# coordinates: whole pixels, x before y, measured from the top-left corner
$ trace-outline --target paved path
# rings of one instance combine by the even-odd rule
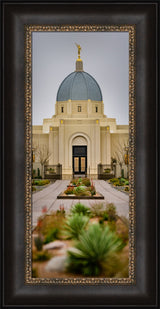
[[[115,204],[118,214],[127,217],[129,216],[129,196],[122,192],[118,191],[109,185],[106,181],[102,180],[93,180],[97,191],[103,195],[105,199],[103,200],[77,200],[71,199],[67,200],[63,199],[57,199],[57,195],[64,191],[70,180],[58,180],[46,188],[39,192],[37,192],[32,195],[32,226],[34,227],[37,223],[38,217],[42,215],[42,209],[45,205],[49,212],[58,210],[60,205],[63,205],[67,213],[70,209],[76,202],[81,202],[85,204],[88,208],[92,203],[100,201],[103,202],[111,203],[111,202]]]

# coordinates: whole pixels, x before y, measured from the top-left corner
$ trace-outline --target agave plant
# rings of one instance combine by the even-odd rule
[[[90,209],[84,205],[80,203],[78,203],[74,205],[71,210],[71,213],[74,214],[76,213],[86,215],[90,215]]]
[[[79,240],[73,249],[68,250],[68,270],[77,273],[81,273],[87,276],[95,276],[100,275],[105,268],[105,266],[115,253],[122,249],[124,246],[123,242],[114,234],[116,233],[111,232],[108,226],[104,228],[101,227],[100,224],[93,224],[89,226],[87,231],[82,231],[81,235],[79,236]]]
[[[83,230],[85,229],[88,223],[89,219],[89,217],[87,216],[83,216],[83,214],[74,213],[70,218],[69,216],[66,222],[65,229],[65,235],[66,235],[68,239],[78,239]]]

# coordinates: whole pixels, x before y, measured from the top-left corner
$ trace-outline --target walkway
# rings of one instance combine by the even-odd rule
[[[56,182],[50,185],[46,188],[39,192],[34,193],[32,196],[32,222],[33,228],[37,223],[38,217],[42,215],[42,207],[46,206],[49,213],[58,209],[60,205],[63,205],[66,212],[70,210],[71,206],[77,202],[81,202],[85,204],[88,208],[92,203],[100,201],[101,202],[111,203],[115,204],[117,211],[118,215],[128,217],[129,215],[129,196],[122,192],[118,191],[109,185],[106,181],[102,180],[93,180],[97,191],[103,195],[105,199],[103,200],[75,200],[71,199],[67,200],[63,199],[57,199],[57,195],[64,191],[66,187],[69,183],[69,180],[57,180]]]

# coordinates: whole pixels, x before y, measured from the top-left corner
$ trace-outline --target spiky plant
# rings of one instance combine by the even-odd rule
[[[82,231],[81,235],[79,236],[79,240],[73,249],[68,250],[68,270],[77,273],[81,273],[87,276],[96,276],[100,275],[105,268],[105,266],[115,253],[123,248],[123,244],[121,240],[114,234],[116,233],[111,232],[108,226],[104,228],[101,227],[100,224],[93,224],[89,226],[88,231]]]
[[[89,217],[90,213],[90,209],[84,205],[80,203],[75,204],[72,208],[71,211],[72,214],[78,213],[79,214],[83,213],[81,214],[85,215],[88,215]]]
[[[87,216],[83,216],[83,214],[74,213],[70,218],[69,216],[66,222],[64,234],[66,235],[68,239],[78,239],[81,233],[86,227],[88,223],[89,219],[89,217]]]

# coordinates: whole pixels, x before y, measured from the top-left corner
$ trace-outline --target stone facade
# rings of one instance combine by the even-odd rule
[[[49,159],[49,164],[62,164],[62,168],[63,174],[67,174],[71,175],[73,171],[72,162],[72,145],[87,145],[87,172],[90,168],[90,174],[97,174],[97,166],[99,163],[111,165],[111,157],[114,157],[118,159],[117,156],[123,157],[124,153],[124,147],[128,142],[128,125],[122,126],[116,124],[116,120],[108,118],[99,112],[99,115],[84,115],[76,118],[76,112],[69,117],[67,113],[55,115],[50,119],[44,119],[42,126],[33,126],[32,130],[33,138],[32,142],[33,148],[40,147],[46,147],[51,155]],[[87,110],[88,102],[83,102],[83,105]],[[35,164],[39,158],[35,157]],[[81,106],[81,102],[79,102],[79,106]]]
[[[102,99],[101,101],[88,99],[87,98],[78,100],[70,99],[61,101],[60,99],[56,101],[55,108],[55,114],[49,119],[43,119],[43,126],[33,126],[32,128],[33,140],[32,138],[33,153],[38,147],[50,154],[48,161],[48,165],[62,164],[62,175],[72,175],[73,171],[73,163],[72,159],[73,147],[77,145],[87,146],[87,173],[95,175],[97,174],[97,166],[99,163],[104,164],[111,165],[111,157],[113,157],[120,161],[124,159],[124,148],[127,143],[128,145],[129,131],[129,125],[117,125],[116,119],[108,117],[104,115],[104,105]],[[33,168],[38,167],[39,158],[35,155],[33,164]],[[83,66],[79,70],[82,74]]]

